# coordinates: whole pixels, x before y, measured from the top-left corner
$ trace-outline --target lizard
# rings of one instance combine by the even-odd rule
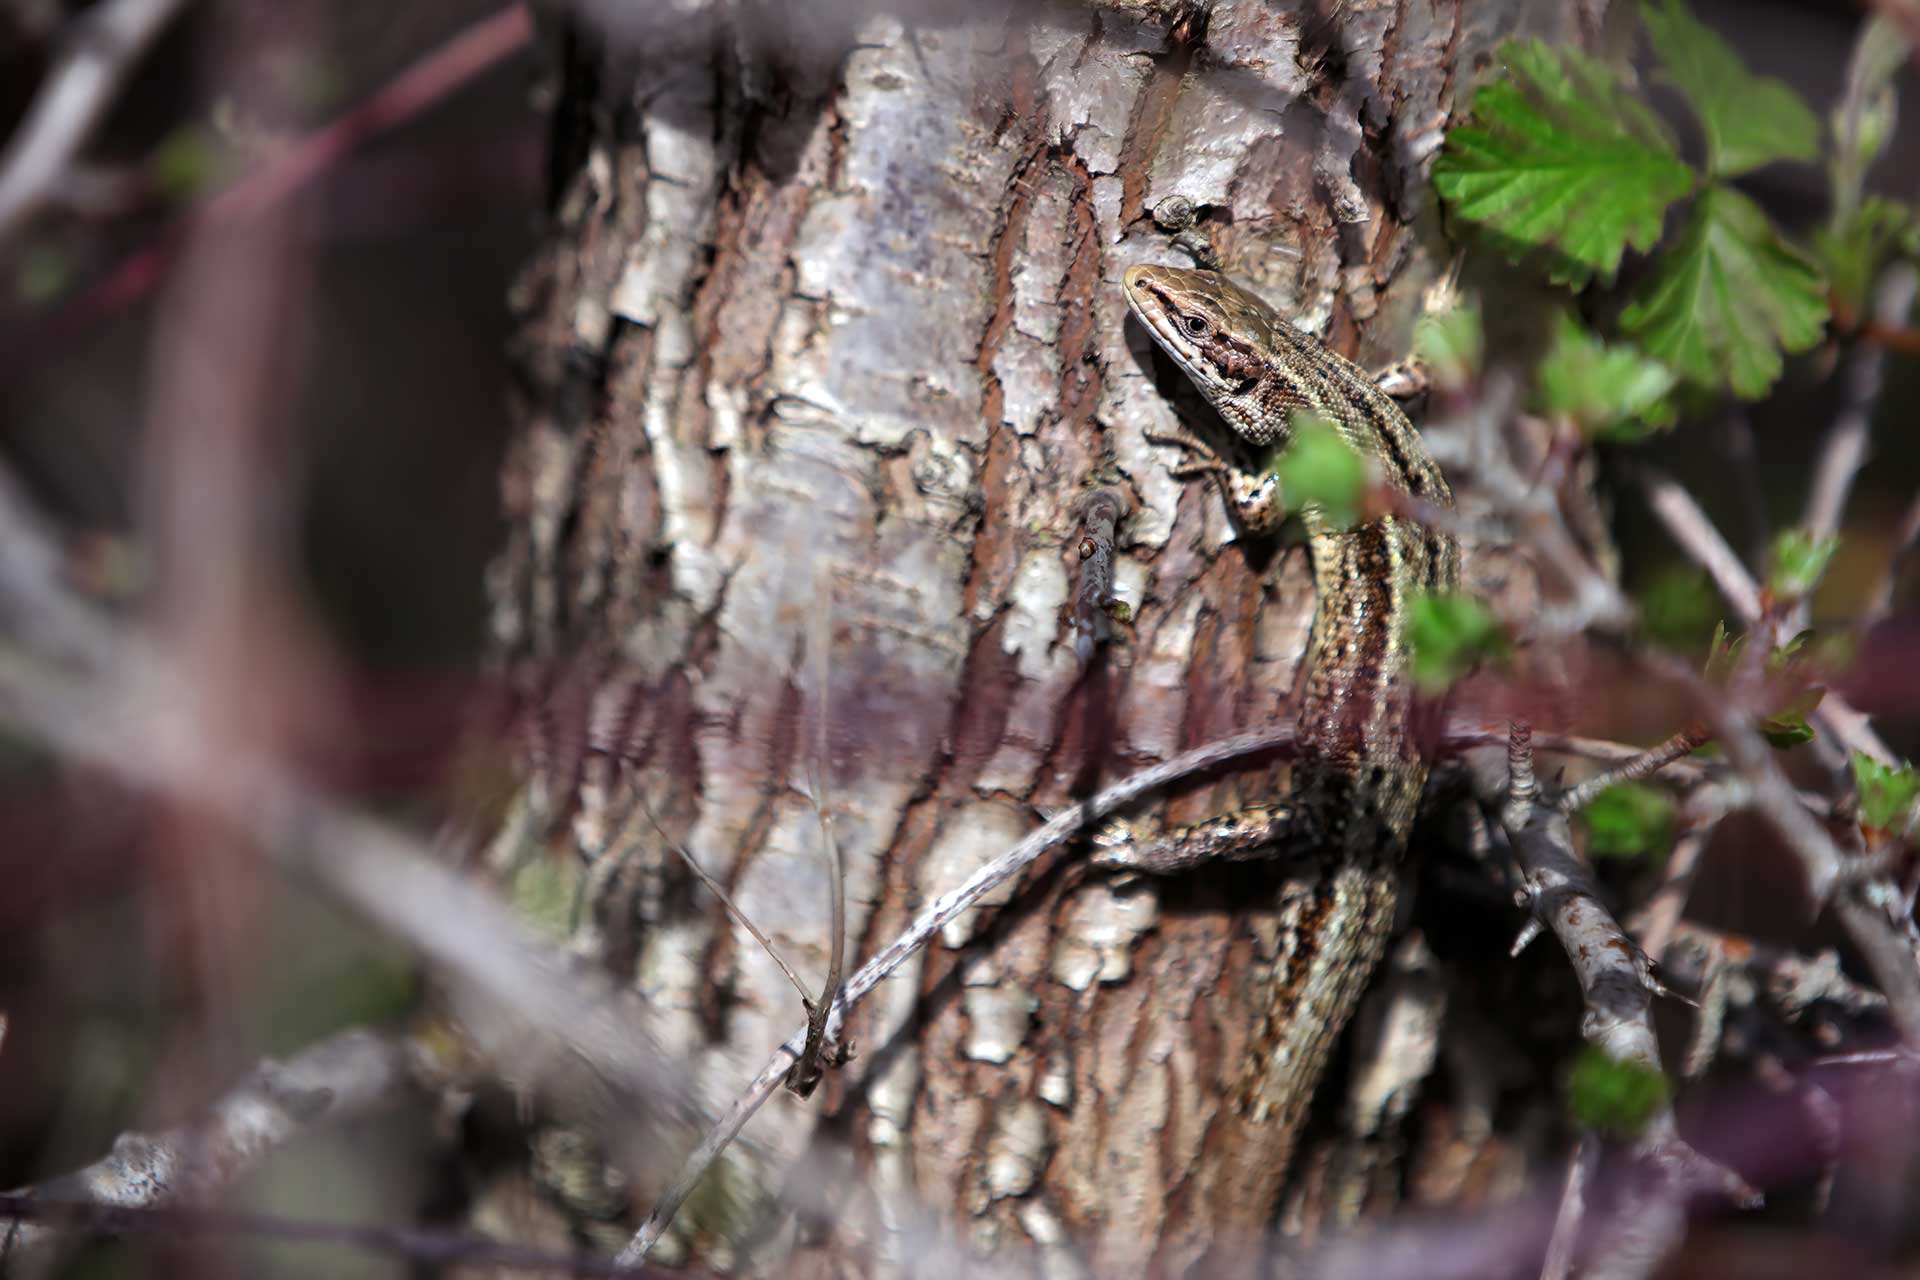
[[[1110,839],[1095,861],[1110,870],[1169,875],[1218,859],[1287,858],[1276,969],[1231,1100],[1253,1125],[1272,1127],[1258,1146],[1271,1167],[1250,1173],[1255,1184],[1276,1193],[1318,1080],[1393,929],[1398,871],[1428,769],[1409,719],[1415,709],[1405,646],[1405,619],[1413,593],[1452,590],[1459,581],[1459,549],[1452,535],[1396,514],[1369,512],[1350,527],[1338,527],[1314,504],[1297,512],[1306,532],[1317,596],[1296,713],[1297,747],[1290,795],[1142,841]],[[1424,443],[1398,405],[1361,368],[1284,319],[1272,306],[1215,271],[1137,264],[1124,272],[1123,289],[1131,311],[1237,438],[1228,456],[1185,431],[1149,434],[1188,452],[1173,474],[1216,479],[1243,528],[1256,534],[1275,530],[1288,513],[1273,464],[1293,437],[1295,414],[1315,413],[1367,462],[1380,481],[1431,509],[1452,507],[1452,493]]]

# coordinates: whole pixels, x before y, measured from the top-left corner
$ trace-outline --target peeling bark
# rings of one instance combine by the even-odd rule
[[[584,904],[574,945],[651,998],[718,1105],[802,1016],[790,986],[635,813],[638,797],[814,983],[826,965],[827,871],[806,777],[819,773],[847,861],[852,956],[884,944],[916,907],[1030,830],[1036,814],[1139,766],[1279,715],[1305,644],[1313,590],[1303,549],[1242,545],[1211,488],[1177,482],[1145,431],[1174,427],[1177,384],[1125,316],[1119,274],[1135,261],[1190,262],[1154,215],[1183,200],[1224,267],[1363,363],[1402,358],[1422,291],[1445,267],[1423,178],[1449,108],[1501,38],[1522,28],[1577,35],[1569,6],[1382,0],[1326,6],[1223,0],[1209,10],[1159,3],[944,7],[678,2],[667,19],[583,4],[554,31],[564,54],[553,233],[518,287],[521,428],[502,483],[512,531],[492,582],[497,652],[540,716],[530,747],[533,800],[566,837],[496,849],[496,873],[539,860],[576,885]],[[1275,944],[1278,875],[1266,867],[1122,887],[1059,864],[946,936],[852,1020],[859,1053],[812,1101],[770,1106],[729,1161],[753,1183],[776,1187],[800,1153],[845,1148],[872,1197],[781,1243],[868,1273],[917,1260],[924,1245],[901,1206],[921,1205],[969,1248],[1102,1270],[1173,1273],[1230,1263],[1274,1222],[1280,1172],[1259,1160],[1265,1133],[1227,1102]],[[1075,498],[1099,484],[1127,493],[1113,576],[1136,621],[1085,668],[1074,656]],[[1193,821],[1284,786],[1284,773],[1230,778],[1169,798],[1166,821]],[[1346,1178],[1345,1204],[1381,1178],[1365,1154],[1333,1152],[1316,1176]],[[830,634],[827,689],[812,688],[801,657],[811,626]],[[1353,1132],[1361,1143],[1409,1109],[1390,1089]]]

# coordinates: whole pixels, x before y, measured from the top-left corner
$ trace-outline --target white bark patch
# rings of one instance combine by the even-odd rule
[[[1149,172],[1146,202],[1149,209],[1172,196],[1182,196],[1197,206],[1231,206],[1236,179],[1249,151],[1279,133],[1280,114],[1291,100],[1290,96],[1250,97],[1247,86],[1210,78],[1191,81],[1174,106],[1165,136]]]
[[[1175,606],[1163,624],[1153,631],[1145,652],[1139,653],[1121,710],[1120,723],[1125,725],[1130,748],[1149,757],[1164,758],[1177,753],[1186,744],[1180,739],[1190,678],[1189,660],[1203,602],[1195,594]]]
[[[1003,1064],[1011,1060],[1026,1036],[1037,1002],[1029,992],[1017,986],[1003,985],[1003,972],[985,955],[968,959],[963,976],[964,1004],[968,1020],[968,1033],[962,1053],[970,1060]]]
[[[1044,1101],[1063,1110],[1071,1107],[1074,1094],[1070,1064],[1059,1054],[1050,1056],[1036,1086],[1036,1093]]]
[[[715,187],[720,169],[714,146],[711,87],[702,77],[687,77],[676,86],[671,109],[650,115],[645,136],[648,179],[644,190],[648,222],[639,242],[633,246],[610,303],[613,313],[635,324],[652,325],[684,308],[695,273],[701,268],[711,239]]]
[[[1004,1105],[995,1116],[994,1128],[988,1140],[984,1174],[988,1192],[994,1200],[1023,1195],[1032,1189],[1048,1157],[1047,1124],[1043,1109],[1031,1099],[1017,1098]]]
[[[1058,547],[1048,545],[1035,548],[1022,558],[1007,598],[1009,609],[1001,643],[1020,678],[997,750],[983,767],[976,785],[983,791],[1002,789],[1018,792],[1031,779],[1051,741],[1055,714],[1067,686],[1076,678],[1077,668],[1069,649],[1055,643],[1069,590],[1066,568]]]
[[[1041,65],[1040,77],[1049,109],[1049,135],[1070,140],[1075,154],[1096,174],[1110,174],[1118,168],[1135,104],[1153,73],[1153,61],[1143,54],[1161,44],[1163,31],[1109,10],[1103,17],[1106,27],[1100,40],[1089,40],[1079,24],[1061,32],[1037,23],[1031,46]]]
[[[1030,829],[1030,821],[998,803],[979,801],[955,807],[943,820],[941,832],[921,866],[916,889],[923,899],[930,899],[964,882],[973,872],[1014,844]],[[979,905],[958,915],[941,930],[941,941],[954,950],[972,940],[980,924],[983,908],[997,908],[1011,900],[1015,886],[1010,882],[991,890],[979,900]]]
[[[1131,974],[1131,950],[1134,942],[1156,924],[1158,900],[1154,894],[1143,892],[1121,893],[1102,883],[1090,883],[1076,893],[1068,905],[1061,932],[1053,950],[1052,971],[1055,980],[1076,991],[1084,991],[1097,982],[1109,983],[1123,981]]]
[[[890,15],[867,23],[861,48],[848,58],[841,122],[845,137],[842,188],[810,209],[792,253],[800,293],[830,301],[835,319],[830,343],[813,377],[798,379],[808,397],[824,402],[811,388],[829,386],[845,420],[861,440],[894,448],[915,428],[928,428],[984,445],[980,378],[973,361],[992,307],[982,281],[981,247],[987,245],[1016,154],[1011,137],[997,142],[971,122],[971,89],[981,71],[966,40],[916,40]],[[905,81],[924,91],[904,94],[887,87]]]

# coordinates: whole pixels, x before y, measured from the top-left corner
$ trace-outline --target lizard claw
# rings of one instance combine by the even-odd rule
[[[1137,857],[1139,838],[1132,821],[1117,818],[1106,821],[1092,831],[1089,838],[1095,849],[1089,859],[1090,865],[1100,870],[1116,874],[1116,883],[1124,883],[1137,877],[1140,873]]]

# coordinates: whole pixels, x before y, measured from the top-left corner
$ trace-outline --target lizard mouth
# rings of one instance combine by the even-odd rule
[[[1180,312],[1177,304],[1164,285],[1156,279],[1152,267],[1143,264],[1128,268],[1123,278],[1123,290],[1131,311],[1151,331],[1157,342],[1189,376],[1206,384],[1218,380],[1218,375],[1202,357],[1198,347],[1181,329],[1176,319]]]

